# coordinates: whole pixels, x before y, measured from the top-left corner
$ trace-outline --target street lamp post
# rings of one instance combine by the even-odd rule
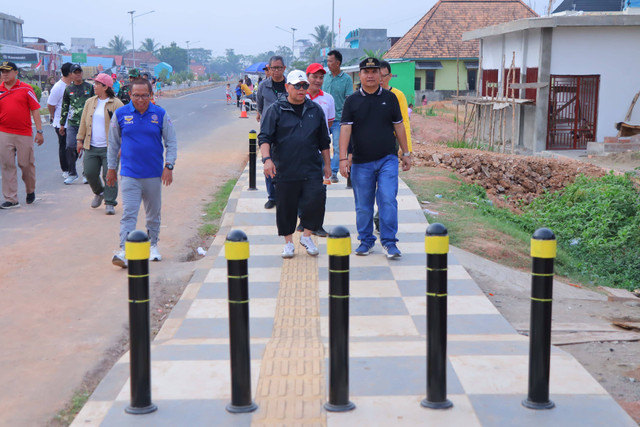
[[[291,47],[292,53],[292,60],[295,59],[294,51],[295,39],[295,31],[298,29],[291,27],[290,26],[291,30],[288,30],[278,26],[276,26],[276,28],[292,34],[292,49]]]
[[[190,71],[190,62],[189,45],[190,43],[193,44],[199,43],[199,41],[192,42],[188,41],[186,41],[187,49],[187,73],[191,72]]]
[[[335,32],[334,25],[334,18],[335,2],[336,1],[332,0],[332,25],[331,44],[331,50],[335,49],[334,48],[334,36]]]
[[[136,11],[134,10],[126,12],[131,15],[131,21],[132,43],[132,54],[133,68],[137,67],[136,66],[135,61],[135,50],[134,31],[134,17],[136,18],[145,15],[155,12],[155,10],[153,10],[140,14],[133,16]]]

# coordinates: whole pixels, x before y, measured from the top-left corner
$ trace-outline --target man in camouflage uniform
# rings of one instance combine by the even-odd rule
[[[138,68],[134,68],[129,71],[129,84],[121,86],[120,90],[118,91],[117,96],[125,105],[130,103],[131,99],[130,98],[130,90],[131,84],[135,79],[139,77],[140,74]]]
[[[83,70],[79,64],[73,64],[70,69],[72,77],[72,82],[65,90],[63,97],[61,110],[60,127],[59,131],[61,135],[66,135],[66,152],[69,172],[69,176],[64,181],[65,184],[70,185],[78,179],[78,175],[76,167],[76,162],[78,158],[77,143],[76,139],[80,124],[82,114],[86,100],[94,95],[94,90],[92,85],[84,81],[83,76]]]

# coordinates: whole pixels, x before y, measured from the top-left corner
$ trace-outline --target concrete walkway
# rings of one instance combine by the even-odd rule
[[[123,411],[129,402],[129,354],[125,355],[104,378],[74,422],[72,426],[265,426],[269,425],[340,426],[438,425],[457,426],[637,426],[634,422],[572,356],[557,348],[552,348],[550,392],[556,408],[544,411],[527,410],[520,403],[527,395],[528,338],[518,334],[489,301],[453,255],[449,254],[447,392],[454,406],[447,410],[431,410],[419,406],[426,393],[426,318],[424,233],[428,224],[414,195],[402,181],[399,190],[399,247],[405,255],[399,260],[387,260],[379,243],[368,257],[351,256],[350,323],[350,396],[357,409],[346,413],[328,413],[322,408],[327,398],[328,314],[328,262],[325,239],[316,238],[321,255],[310,258],[295,238],[297,255],[289,261],[280,257],[283,241],[277,234],[274,211],[263,210],[266,195],[262,174],[258,172],[258,191],[248,191],[248,170],[244,171],[233,191],[217,238],[152,345],[152,399],[159,411],[146,415],[128,415]],[[252,390],[259,409],[251,414],[229,414],[224,409],[230,398],[226,268],[223,240],[231,228],[244,230],[250,240],[249,283],[251,326]],[[353,249],[357,247],[353,195],[342,182],[329,186],[325,228],[342,225],[350,229]]]

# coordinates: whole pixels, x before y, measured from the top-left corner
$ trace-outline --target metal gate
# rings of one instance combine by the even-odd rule
[[[573,149],[586,149],[587,142],[595,141],[596,135],[597,112],[599,83],[600,75],[579,76],[573,75],[550,75],[549,107],[547,133],[547,142],[546,146],[548,150]]]

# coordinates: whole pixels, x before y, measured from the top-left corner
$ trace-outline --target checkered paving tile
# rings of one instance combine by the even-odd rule
[[[151,414],[136,417],[123,412],[129,400],[129,355],[125,355],[104,378],[74,422],[73,426],[261,426],[272,425],[387,426],[391,425],[504,426],[636,426],[634,422],[574,358],[558,348],[552,348],[550,394],[557,407],[544,411],[532,411],[520,405],[527,393],[529,343],[496,310],[463,267],[450,254],[448,273],[448,333],[446,375],[447,394],[454,406],[447,410],[429,410],[419,404],[426,395],[426,285],[424,235],[427,224],[417,199],[402,181],[398,194],[400,260],[388,260],[378,242],[369,257],[350,256],[350,372],[349,379],[350,397],[357,409],[344,413],[325,412],[322,405],[327,399],[328,347],[328,262],[325,239],[315,238],[321,254],[312,260],[298,244],[295,258],[285,261],[279,256],[284,241],[277,235],[274,210],[264,210],[266,194],[262,177],[258,170],[258,191],[248,191],[248,169],[239,178],[227,207],[220,232],[171,315],[152,344],[152,399],[159,409]],[[230,400],[229,330],[224,236],[232,229],[243,229],[250,241],[249,277],[252,392],[260,406],[256,413],[230,414],[224,409]],[[353,250],[358,246],[353,197],[342,182],[328,186],[325,228],[341,225],[350,229]]]

